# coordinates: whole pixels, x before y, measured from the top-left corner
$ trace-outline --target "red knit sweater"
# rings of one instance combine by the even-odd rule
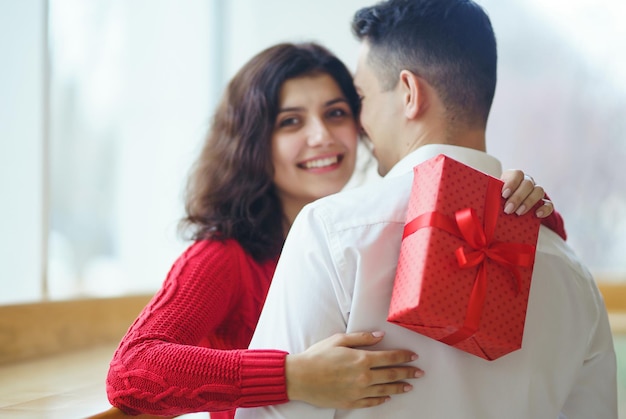
[[[168,275],[162,288],[145,308],[124,337],[113,357],[107,379],[107,391],[110,402],[128,414],[148,413],[169,416],[202,411],[213,411],[210,417],[220,419],[233,418],[235,407],[252,407],[287,402],[285,375],[285,352],[272,350],[246,350],[256,326],[276,265],[275,260],[260,264],[251,258],[236,241],[230,240],[223,243],[212,241],[200,241],[193,244],[176,261]],[[561,216],[555,212],[542,222],[565,239],[565,232]]]
[[[233,418],[235,407],[258,406],[287,402],[285,378],[285,352],[270,350],[246,350],[258,320],[276,265],[276,260],[260,264],[250,257],[236,241],[230,240],[223,243],[214,241],[199,241],[191,245],[174,264],[161,289],[144,309],[124,337],[112,359],[107,379],[107,392],[110,402],[128,414],[148,413],[162,415],[174,415],[202,411],[223,411],[211,414],[212,418]]]

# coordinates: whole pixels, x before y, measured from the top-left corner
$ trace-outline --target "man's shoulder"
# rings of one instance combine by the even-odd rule
[[[543,274],[545,280],[551,282],[557,282],[562,281],[564,286],[569,289],[586,290],[585,295],[592,296],[596,299],[600,298],[595,279],[581,257],[557,234],[545,226],[541,226],[538,239],[535,258],[535,268],[540,267],[539,272]]]
[[[590,276],[589,272],[581,259],[569,245],[556,233],[550,229],[542,225],[540,228],[537,244],[537,250],[536,254],[540,257],[542,255],[549,257],[553,257],[559,260],[564,265],[575,271],[579,272],[585,276]]]
[[[304,208],[303,213],[324,219],[339,229],[368,224],[384,222],[404,222],[407,204],[413,177],[412,172],[405,175],[389,178],[378,179],[364,185],[346,190],[317,200]]]

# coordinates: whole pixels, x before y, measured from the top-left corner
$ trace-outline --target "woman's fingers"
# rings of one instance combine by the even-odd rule
[[[372,407],[386,402],[390,400],[392,395],[396,395],[410,392],[413,388],[413,386],[407,383],[401,382],[396,383],[382,384],[368,387],[366,392],[372,396],[366,396],[360,399],[354,401],[345,406],[346,408],[351,409]]]
[[[519,170],[507,170],[502,174],[501,179],[504,183],[502,190],[502,196],[507,200],[505,203],[504,212],[508,214],[516,213],[518,215],[522,215],[526,213],[539,202],[543,202],[543,205],[536,210],[536,215],[542,219],[548,216],[555,210],[550,200],[544,199],[545,195],[544,189],[540,186],[536,185],[533,178]]]
[[[376,331],[372,332],[362,332],[342,333],[338,333],[329,338],[322,341],[320,343],[324,342],[332,346],[359,347],[364,346],[370,346],[380,342],[384,336],[384,332],[380,331]]]
[[[546,198],[542,199],[543,203],[543,205],[538,208],[535,212],[536,216],[539,218],[544,218],[548,216],[554,212],[554,205],[552,201]]]
[[[344,404],[341,408],[346,409],[366,408],[378,405],[390,400],[392,395],[396,395],[406,393],[412,390],[413,386],[407,383],[399,382],[398,383],[382,384],[369,387],[362,392],[363,397]]]
[[[368,360],[367,361],[371,368],[386,368],[391,371],[390,367],[396,366],[414,361],[418,358],[417,354],[411,351],[398,349],[400,350],[386,350],[368,351],[364,353]]]
[[[414,361],[418,358],[418,354],[408,350],[399,349],[395,350],[389,350],[363,351],[363,362],[370,368],[386,368]],[[364,332],[342,333],[334,335],[329,343],[333,346],[341,346],[353,348],[369,346],[380,342],[384,336],[384,332],[374,331],[376,332]],[[416,368],[410,367],[405,367],[413,370]],[[384,382],[377,380],[376,384]],[[401,378],[416,378],[414,377],[403,377]]]
[[[377,385],[397,382],[401,380],[419,378],[424,375],[424,371],[419,368],[410,366],[398,366],[394,367],[388,367],[373,369],[372,371],[371,380],[369,385]]]
[[[505,170],[502,174],[500,179],[504,182],[502,189],[502,196],[507,200],[520,185],[524,179],[524,173],[520,170]]]
[[[387,396],[383,397],[376,397],[366,398],[360,399],[348,404],[341,408],[348,409],[352,409],[367,408],[376,406],[384,403],[392,399],[390,398],[392,397]]]
[[[408,350],[384,350],[362,349],[381,341],[383,334],[378,332],[340,333],[314,344],[303,353],[287,355],[285,367],[288,397],[292,400],[300,400],[321,407],[347,408],[366,407],[382,403],[391,395],[400,394],[410,390],[413,386],[403,381],[421,377],[424,373],[420,368],[406,364],[417,359],[417,354]]]

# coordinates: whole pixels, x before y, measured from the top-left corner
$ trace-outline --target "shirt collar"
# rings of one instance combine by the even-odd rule
[[[423,162],[440,154],[443,154],[462,163],[495,177],[500,177],[502,173],[502,167],[500,161],[485,152],[465,147],[442,144],[428,144],[420,147],[406,156],[401,160],[389,171],[385,177],[395,177],[412,171],[415,166]]]

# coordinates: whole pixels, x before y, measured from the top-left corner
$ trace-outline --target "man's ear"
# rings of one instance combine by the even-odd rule
[[[404,113],[407,118],[413,119],[423,112],[426,106],[427,100],[426,90],[423,85],[423,80],[410,71],[408,70],[402,70],[400,74],[400,84],[403,94],[403,99]]]

